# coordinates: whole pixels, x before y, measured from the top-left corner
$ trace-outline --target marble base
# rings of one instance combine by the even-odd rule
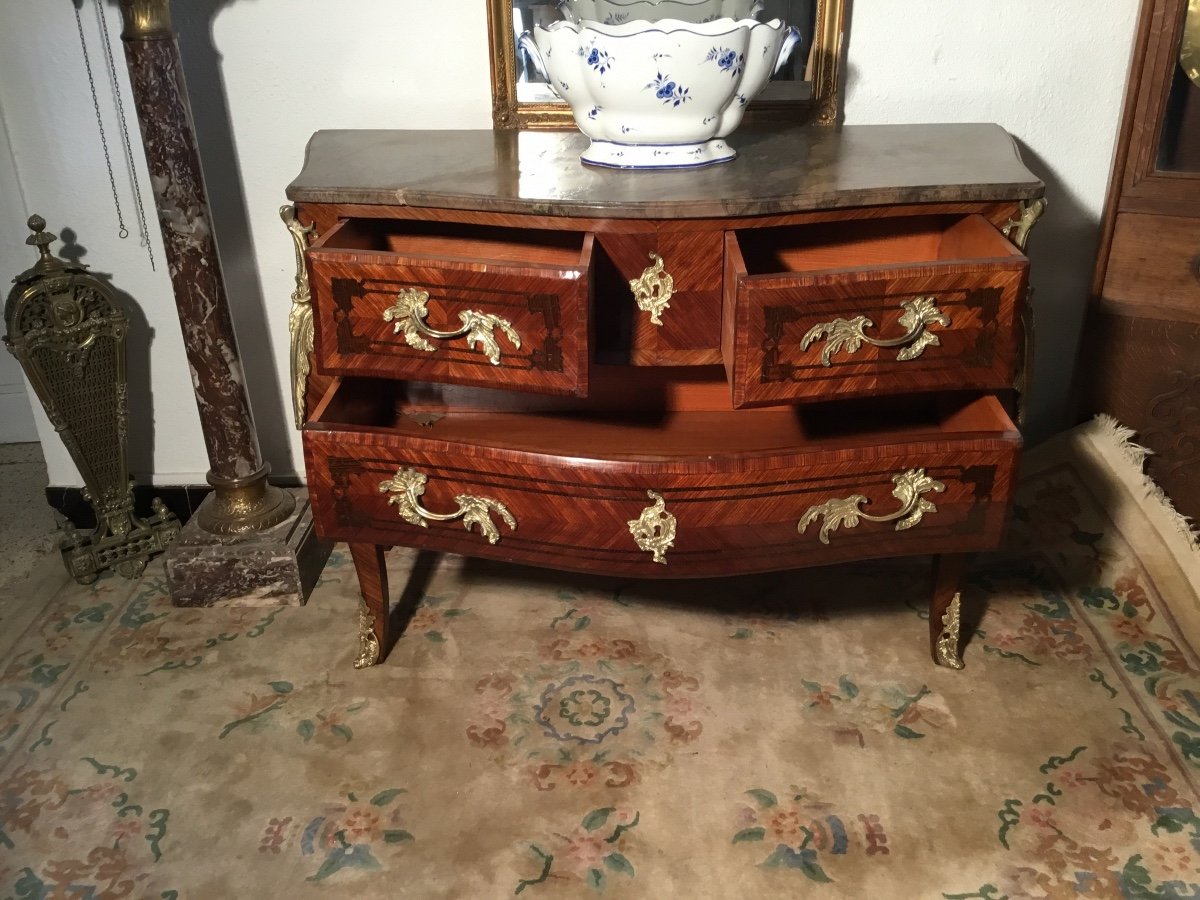
[[[715,138],[706,141],[671,145],[625,144],[594,139],[580,157],[581,161],[590,165],[612,168],[639,169],[666,169],[695,168],[733,160],[737,154],[723,139]]]
[[[295,489],[296,509],[287,520],[269,529],[248,534],[224,535],[207,532],[199,526],[200,515],[193,515],[164,556],[168,588],[174,605],[183,607],[252,606],[257,607],[302,606],[316,583],[333,545],[319,539],[315,532],[307,490]],[[200,509],[214,500],[211,495],[202,502]]]

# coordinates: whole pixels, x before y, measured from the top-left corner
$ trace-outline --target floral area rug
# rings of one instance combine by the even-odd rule
[[[306,608],[175,610],[155,569],[136,585],[111,577],[85,589],[52,572],[0,601],[0,898],[537,897],[1107,898],[1200,898],[1200,662],[1200,567],[1188,533],[1150,491],[1116,429],[1094,423],[1029,454],[1006,553],[977,559],[968,582],[965,671],[938,669],[929,660],[923,617],[931,580],[927,560],[860,564],[752,578],[684,583],[622,582],[393,551],[393,597],[420,603],[385,665],[355,671],[357,583],[346,551],[337,551]]]

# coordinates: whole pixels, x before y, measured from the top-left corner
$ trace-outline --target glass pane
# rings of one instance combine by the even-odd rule
[[[1188,5],[1178,61],[1173,67],[1172,84],[1165,112],[1162,132],[1160,136],[1158,170],[1200,173],[1200,0],[1192,0]]]

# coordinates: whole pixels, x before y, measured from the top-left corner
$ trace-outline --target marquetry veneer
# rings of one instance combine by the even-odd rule
[[[937,555],[930,628],[934,660],[958,666],[961,554],[997,547],[1009,506],[1021,441],[1008,412],[1018,368],[1028,263],[1021,249],[1043,186],[1021,166],[1009,137],[993,126],[910,126],[830,130],[785,129],[744,135],[742,160],[703,171],[622,173],[580,167],[576,134],[332,132],[315,135],[304,172],[289,189],[299,219],[316,233],[306,253],[315,335],[304,428],[305,459],[317,528],[327,538],[349,541],[364,593],[362,665],[379,662],[392,642],[382,548],[402,545],[578,571],[679,578],[738,574],[911,554]]]

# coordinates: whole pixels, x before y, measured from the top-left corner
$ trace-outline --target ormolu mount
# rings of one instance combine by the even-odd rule
[[[163,550],[179,532],[180,524],[157,497],[153,502],[153,515],[144,520],[135,515],[127,462],[128,421],[126,359],[127,316],[115,303],[112,290],[80,265],[72,265],[50,254],[50,245],[57,237],[44,231],[46,222],[36,214],[27,221],[33,233],[25,240],[41,254],[34,266],[17,277],[5,307],[6,345],[17,358],[85,482],[84,496],[95,509],[97,525],[93,532],[72,530],[60,543],[64,562],[75,580],[83,584],[94,582],[101,571],[112,568],[127,578],[139,577],[151,556]]]

